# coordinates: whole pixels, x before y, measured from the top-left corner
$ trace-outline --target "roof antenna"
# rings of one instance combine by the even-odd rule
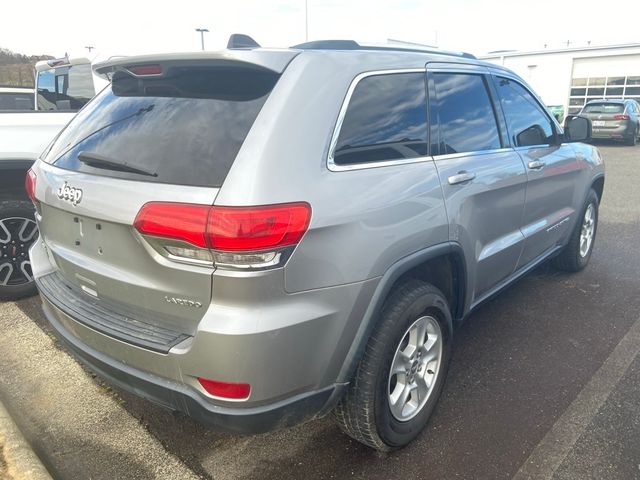
[[[228,49],[256,48],[260,48],[260,46],[254,39],[247,35],[243,34],[232,34],[229,38],[227,45]]]

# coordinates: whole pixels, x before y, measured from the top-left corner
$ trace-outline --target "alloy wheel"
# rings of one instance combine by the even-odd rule
[[[28,251],[31,246],[37,238],[37,225],[35,221],[29,218],[17,217],[11,217],[0,219],[0,286],[9,286],[22,285],[33,281],[33,276]]]
[[[581,231],[579,252],[581,257],[586,257],[590,250],[592,244],[595,231],[595,209],[593,204],[591,202],[587,208],[584,216]]]
[[[430,316],[423,316],[416,320],[406,331],[395,353],[389,375],[388,388],[388,401],[392,415],[399,421],[409,421],[421,411],[429,398],[434,388],[442,360],[443,352],[443,336],[441,328],[437,320]]]

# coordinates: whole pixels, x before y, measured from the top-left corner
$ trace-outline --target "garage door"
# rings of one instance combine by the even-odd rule
[[[631,98],[640,101],[640,55],[625,55],[590,58],[580,58],[574,59],[571,86],[568,107],[568,114],[578,113],[587,101],[595,99],[616,99]]]

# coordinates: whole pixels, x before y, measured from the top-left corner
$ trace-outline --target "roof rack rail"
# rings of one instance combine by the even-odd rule
[[[472,59],[476,59],[475,55],[465,52],[450,52],[437,49],[416,48],[392,45],[375,46],[361,45],[353,40],[320,40],[303,43],[293,46],[290,48],[306,50],[366,50],[389,51],[411,52],[428,53],[438,54],[465,58]]]
[[[301,49],[305,50],[309,49],[336,50],[357,50],[363,48],[358,43],[353,40],[341,40],[338,39],[334,40],[323,40],[313,41],[307,42],[292,46],[291,48],[296,49]]]

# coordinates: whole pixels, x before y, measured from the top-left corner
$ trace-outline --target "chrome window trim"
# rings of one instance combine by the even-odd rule
[[[422,157],[395,159],[343,165],[336,164],[334,158],[334,153],[345,116],[353,94],[359,82],[365,78],[373,76],[408,73],[426,73],[426,68],[409,68],[405,69],[398,69],[378,70],[363,72],[357,75],[350,84],[340,109],[336,123],[332,135],[327,160],[327,168],[331,171],[335,172],[359,170],[363,169],[384,167],[431,161],[433,160],[431,156],[422,156]],[[427,95],[425,86],[425,97]]]
[[[513,147],[514,152],[515,151],[523,151],[532,149],[547,148],[551,148],[558,147],[558,145],[556,144],[537,144],[535,145],[528,145]]]
[[[509,147],[501,147],[501,148],[486,150],[470,151],[457,153],[436,155],[433,157],[434,161],[439,161],[459,158],[473,156],[479,156],[489,154],[493,154],[507,152],[513,152],[515,148]]]

